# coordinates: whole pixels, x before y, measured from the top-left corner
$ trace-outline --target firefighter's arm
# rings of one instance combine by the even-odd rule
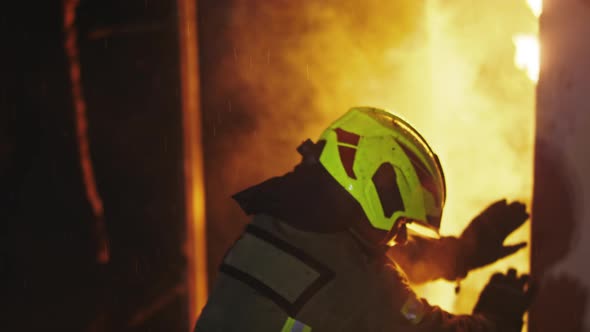
[[[418,237],[411,237],[406,244],[395,246],[389,250],[388,254],[402,269],[413,283],[422,283],[441,278],[449,280],[454,280],[464,278],[468,272],[463,260],[460,258],[461,254],[462,243],[457,237],[443,237],[437,240]]]
[[[510,270],[507,275],[497,274],[493,276],[482,292],[472,315],[455,315],[447,312],[436,306],[430,305],[426,300],[418,298],[395,267],[389,266],[387,272],[390,278],[389,289],[394,296],[399,302],[391,301],[393,315],[397,315],[400,325],[405,327],[406,331],[420,332],[520,332],[522,328],[522,317],[530,304],[532,294],[527,276],[517,277],[515,270]]]
[[[401,272],[394,265],[386,265],[383,282],[382,296],[379,307],[384,308],[388,312],[386,318],[381,317],[379,320],[389,322],[385,329],[380,330],[392,329],[402,327],[404,331],[413,332],[497,332],[492,321],[484,316],[479,314],[473,315],[454,315],[447,312],[436,306],[432,306],[425,300],[418,297],[412,290]]]
[[[527,220],[529,216],[523,203],[517,202],[508,203],[503,199],[490,205],[471,221],[460,237],[443,237],[439,239],[429,239],[418,237],[413,237],[404,245],[392,247],[389,254],[405,271],[412,282],[421,283],[440,278],[454,280],[463,278],[472,270],[485,266],[514,253],[524,247],[527,243],[521,243],[513,245],[504,245],[504,240]]]

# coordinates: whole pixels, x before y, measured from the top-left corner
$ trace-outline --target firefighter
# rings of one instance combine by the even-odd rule
[[[493,204],[474,220],[459,238],[438,236],[446,193],[444,176],[438,158],[415,129],[399,117],[380,109],[359,107],[351,109],[327,128],[316,143],[307,140],[298,149],[303,158],[292,172],[268,180],[236,194],[234,198],[252,219],[241,236],[223,258],[218,277],[195,328],[196,332],[237,331],[270,332],[311,331],[521,331],[522,317],[530,304],[531,292],[527,276],[518,276],[515,270],[493,276],[482,292],[472,315],[452,315],[416,296],[408,284],[406,275],[420,282],[441,278],[453,280],[465,277],[468,271],[488,264],[520,249],[523,245],[503,246],[504,238],[529,218],[524,205],[503,200]]]

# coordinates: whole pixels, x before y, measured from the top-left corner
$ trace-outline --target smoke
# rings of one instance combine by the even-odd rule
[[[514,51],[513,34],[535,32],[536,20],[523,1],[505,0],[490,2],[459,0],[455,1],[429,0],[424,1],[332,0],[303,2],[295,1],[256,1],[236,0],[231,8],[229,33],[233,51],[226,53],[216,74],[217,82],[231,98],[225,103],[229,111],[240,113],[242,126],[230,136],[219,137],[223,152],[223,174],[229,191],[236,191],[263,179],[289,171],[299,159],[294,150],[305,138],[317,138],[325,126],[352,106],[365,105],[386,108],[399,114],[417,127],[439,154],[447,177],[448,199],[443,220],[442,234],[458,234],[477,213],[492,201],[500,198],[519,199],[529,204],[531,195],[534,109],[534,85],[513,63]],[[492,271],[512,266],[528,272],[528,252],[524,250],[511,258],[472,274],[463,282],[461,294],[454,296],[452,283],[438,282],[418,290],[429,300],[455,312],[470,312],[477,295]],[[512,237],[514,241],[529,239],[527,226]]]

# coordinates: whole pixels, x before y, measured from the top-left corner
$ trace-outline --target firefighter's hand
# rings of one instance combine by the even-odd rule
[[[483,315],[495,325],[497,331],[516,332],[520,332],[522,328],[524,314],[527,310],[531,303],[534,291],[534,287],[530,281],[528,275],[523,275],[518,277],[515,269],[510,269],[507,274],[496,273],[492,277],[481,293],[478,301],[472,313]]]
[[[529,217],[524,204],[520,202],[512,202],[509,205],[505,199],[493,203],[478,215],[463,232],[460,238],[463,245],[462,256],[462,264],[467,271],[485,266],[498,260],[514,253],[520,249],[526,246],[526,242],[506,246],[503,244],[506,237],[521,226]]]

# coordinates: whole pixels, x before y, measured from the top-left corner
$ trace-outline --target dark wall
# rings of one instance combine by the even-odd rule
[[[186,331],[188,327],[184,284],[185,260],[181,250],[184,237],[184,212],[181,127],[176,10],[174,1],[101,1],[87,0],[81,2],[78,13],[79,42],[82,82],[87,104],[90,144],[98,190],[104,203],[106,231],[111,251],[109,264],[97,264],[92,211],[85,195],[76,142],[74,114],[62,26],[62,1],[16,2],[0,10],[3,35],[2,77],[0,88],[0,254],[0,268],[2,275],[0,329],[4,331]]]

